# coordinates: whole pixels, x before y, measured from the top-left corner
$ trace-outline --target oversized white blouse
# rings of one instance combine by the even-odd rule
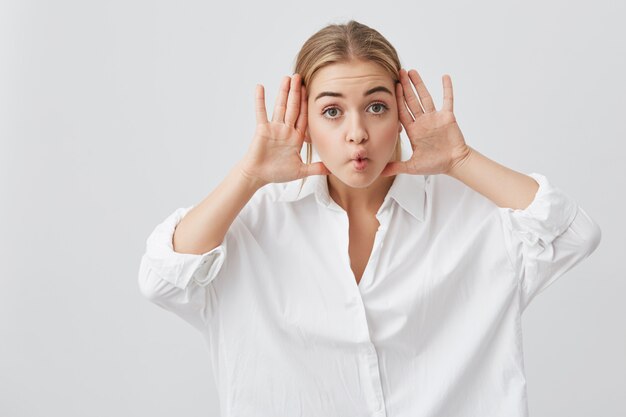
[[[598,224],[571,198],[540,174],[529,173],[540,185],[533,201],[525,210],[502,208],[461,182],[446,175],[397,175],[376,216],[380,223],[367,266],[358,285],[350,267],[348,214],[330,198],[326,176],[309,176],[298,196],[300,181],[268,184],[257,192],[234,220],[221,245],[202,255],[174,253],[172,239],[176,225],[193,206],[175,209],[148,237],[138,276],[139,289],[145,298],[182,318],[203,334],[213,366],[222,417],[528,417],[526,382],[523,359],[521,314],[535,296],[594,251],[602,237]]]

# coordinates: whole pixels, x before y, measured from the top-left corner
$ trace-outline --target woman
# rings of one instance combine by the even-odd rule
[[[219,393],[221,416],[527,416],[527,404],[520,316],[533,297],[594,251],[600,240],[601,230],[585,211],[541,174],[522,174],[494,162],[466,144],[453,112],[453,92],[450,76],[443,76],[443,106],[437,110],[417,71],[402,69],[394,47],[378,32],[353,20],[344,25],[329,25],[309,38],[299,53],[293,77],[284,77],[270,122],[267,118],[263,85],[256,86],[256,133],[246,154],[215,190],[197,205],[177,209],[150,234],[139,272],[139,288],[148,299],[183,318],[203,334],[210,352]],[[399,136],[404,127],[412,148],[404,160]],[[307,163],[303,163],[299,153],[307,142]],[[311,162],[314,149],[321,161]]]

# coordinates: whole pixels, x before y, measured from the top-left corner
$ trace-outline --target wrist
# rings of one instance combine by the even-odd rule
[[[261,188],[267,184],[267,182],[263,181],[257,177],[249,173],[244,164],[241,162],[237,164],[235,169],[238,177],[239,177],[240,181],[244,183],[246,187],[250,189],[255,191]]]
[[[458,179],[462,174],[464,170],[469,164],[469,162],[474,154],[475,150],[469,146],[466,146],[453,161],[450,169],[445,173],[454,178]]]

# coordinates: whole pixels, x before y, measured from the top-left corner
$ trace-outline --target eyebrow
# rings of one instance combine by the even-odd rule
[[[391,91],[385,87],[383,86],[378,86],[373,88],[366,91],[363,95],[364,97],[366,96],[380,91],[385,92],[391,95],[392,95]],[[314,101],[315,101],[322,97],[326,96],[335,97],[339,97],[344,98],[344,95],[340,93],[327,91],[324,91],[317,95]]]

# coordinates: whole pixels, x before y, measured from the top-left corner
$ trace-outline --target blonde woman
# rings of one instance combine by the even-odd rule
[[[196,205],[175,210],[150,234],[139,272],[139,286],[146,298],[182,318],[203,334],[208,346],[219,391],[222,417],[324,416],[451,417],[527,417],[526,381],[523,363],[521,315],[532,299],[595,250],[601,238],[600,228],[578,204],[539,173],[519,173],[487,158],[467,143],[455,119],[451,76],[443,75],[443,103],[438,109],[417,71],[402,69],[395,49],[378,31],[354,21],[326,26],[306,41],[298,55],[293,75],[283,79],[270,121],[266,113],[264,87],[256,85],[256,132],[246,154],[217,188]],[[412,149],[401,149],[400,134],[404,128]],[[299,155],[306,142],[307,162]]]

